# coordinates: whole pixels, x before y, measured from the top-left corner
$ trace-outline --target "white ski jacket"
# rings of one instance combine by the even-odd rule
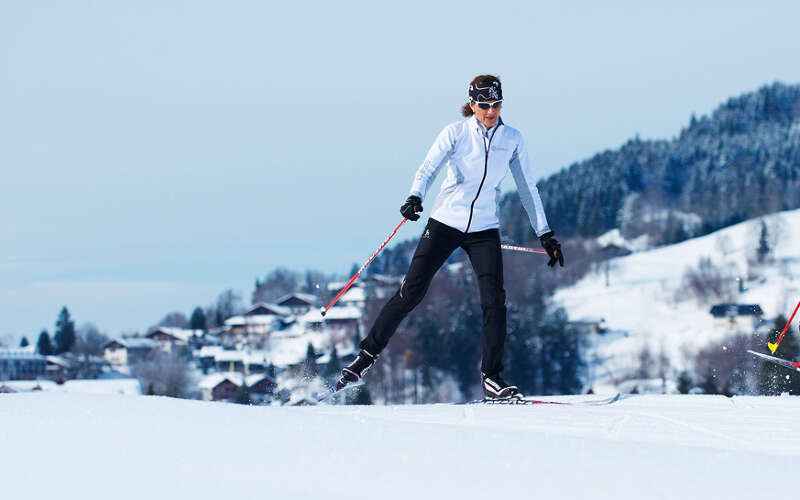
[[[473,116],[446,126],[437,138],[415,176],[410,192],[424,200],[428,188],[444,165],[448,165],[447,174],[431,215],[435,220],[464,232],[475,232],[499,227],[500,184],[510,170],[515,181],[522,204],[528,214],[532,228],[538,236],[550,231],[539,194],[530,165],[525,143],[519,131],[503,124],[502,119],[489,131]]]

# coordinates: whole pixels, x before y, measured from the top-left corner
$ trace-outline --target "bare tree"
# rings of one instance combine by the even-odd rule
[[[101,332],[95,324],[91,323],[86,323],[77,329],[77,339],[72,351],[79,354],[103,356],[103,346],[109,341],[109,337]]]
[[[158,326],[184,328],[188,328],[189,324],[188,319],[184,313],[180,312],[170,312],[164,316],[158,324]]]
[[[177,353],[166,353],[157,349],[148,358],[132,366],[132,372],[139,381],[143,392],[149,395],[161,395],[165,396],[190,399],[196,397],[196,393],[191,376],[189,364],[185,358]]]
[[[730,268],[717,267],[708,257],[700,257],[697,267],[687,267],[684,273],[681,285],[676,292],[676,300],[680,301],[693,296],[700,304],[706,304],[712,301],[731,301],[735,298],[737,291],[737,273],[732,272]]]
[[[720,341],[711,343],[697,352],[694,359],[694,368],[695,380],[701,380],[708,377],[708,373],[714,373],[718,389],[735,394],[757,394],[758,386],[758,369],[760,362],[757,358],[747,353],[747,349],[757,349],[766,341],[764,335],[759,333],[751,334],[738,332],[728,335]]]
[[[227,319],[242,312],[243,308],[241,302],[241,295],[235,292],[231,288],[219,294],[214,309],[213,319],[216,326],[221,326],[224,322]]]
[[[257,280],[252,298],[252,303],[265,302],[271,302],[289,293],[296,291],[300,285],[301,279],[298,273],[285,268],[278,268],[268,274],[263,282]]]

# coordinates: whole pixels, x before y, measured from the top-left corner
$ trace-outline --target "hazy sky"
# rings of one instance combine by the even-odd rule
[[[353,263],[361,264],[400,220],[399,209],[423,156],[442,126],[458,119],[469,79],[483,72],[499,74],[504,84],[504,121],[523,131],[540,177],[604,150],[615,148],[637,133],[642,138],[673,138],[693,113],[706,114],[727,98],[777,80],[800,83],[799,3],[795,2],[611,2],[459,2],[207,2],[45,2],[9,1],[0,3],[0,333],[34,341],[42,327],[51,331],[60,307],[67,304],[79,325],[91,320],[109,335],[147,328],[173,309],[189,314],[194,306],[210,304],[223,289],[233,288],[249,298],[255,278],[278,266],[346,273]],[[397,239],[416,238],[424,221],[404,227]]]

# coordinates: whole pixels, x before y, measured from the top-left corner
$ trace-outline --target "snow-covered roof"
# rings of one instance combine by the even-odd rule
[[[241,315],[233,316],[225,320],[224,324],[228,326],[252,326],[271,325],[280,320],[277,315],[261,314],[254,314],[245,316]]]
[[[294,292],[281,297],[276,302],[277,305],[282,306],[293,299],[299,300],[311,306],[317,305],[318,299],[315,295],[304,293]]]
[[[267,354],[262,352],[254,352],[234,351],[229,350],[227,351],[221,351],[215,355],[215,361],[218,362],[237,362],[235,361],[246,362],[249,364],[254,364],[259,363],[263,364],[267,362]]]
[[[148,338],[160,332],[174,337],[182,341],[187,342],[192,336],[202,336],[204,330],[196,330],[173,327],[157,327],[150,331],[147,335]]]
[[[64,368],[70,368],[74,364],[58,356],[45,356],[48,363],[60,366]]]
[[[339,291],[347,285],[348,281],[342,281],[340,282],[329,282],[327,286],[329,291]],[[361,286],[361,283],[355,282],[351,285],[351,289],[356,288]]]
[[[113,339],[105,344],[104,348],[115,342],[128,349],[153,349],[157,347],[158,343],[152,339],[145,337],[130,337],[132,338],[117,339]]]
[[[33,349],[27,347],[23,348],[0,348],[0,359],[12,360],[44,361],[45,357],[35,353]]]
[[[225,350],[222,346],[204,346],[196,353],[196,357],[200,358],[209,357],[214,357]]]
[[[272,303],[266,303],[262,302],[254,305],[245,313],[245,316],[264,315],[269,315],[288,316],[293,312],[288,308]]]
[[[365,289],[358,287],[356,288],[350,288],[340,299],[341,303],[354,302],[361,302],[365,301],[366,296]]]
[[[241,374],[230,372],[223,372],[219,373],[214,373],[203,376],[197,386],[202,389],[212,389],[227,379],[238,385],[237,381],[241,381]]]
[[[239,372],[220,372],[207,375],[201,378],[198,387],[202,389],[212,389],[216,387],[221,383],[227,380],[237,386],[241,386],[243,379],[243,374]],[[244,379],[249,387],[265,379],[267,379],[274,382],[270,376],[264,373],[262,373],[249,375]]]
[[[299,321],[306,324],[313,323],[321,323],[325,320],[349,320],[347,319],[357,320],[362,317],[362,313],[359,308],[352,306],[340,306],[330,308],[324,317],[321,314],[321,312],[316,310],[310,311],[300,317]]]

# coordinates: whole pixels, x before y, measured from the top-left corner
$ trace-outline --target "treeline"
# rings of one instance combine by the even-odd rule
[[[35,345],[35,352],[44,356],[51,355],[61,355],[67,353],[86,355],[102,355],[102,346],[110,339],[91,323],[86,323],[80,327],[76,328],[75,323],[67,307],[63,306],[56,319],[54,332],[52,337],[46,328],[40,332]],[[22,336],[19,347],[28,347],[30,343],[27,336]]]
[[[775,83],[726,102],[709,116],[691,117],[689,125],[673,140],[644,141],[633,138],[618,149],[601,152],[589,159],[572,165],[538,184],[551,227],[560,235],[596,236],[619,227],[627,237],[650,234],[655,244],[671,244],[686,238],[706,234],[729,225],[766,214],[800,207],[800,86]],[[516,192],[510,192],[501,201],[502,228],[509,236],[518,242],[533,241],[533,234]]]

